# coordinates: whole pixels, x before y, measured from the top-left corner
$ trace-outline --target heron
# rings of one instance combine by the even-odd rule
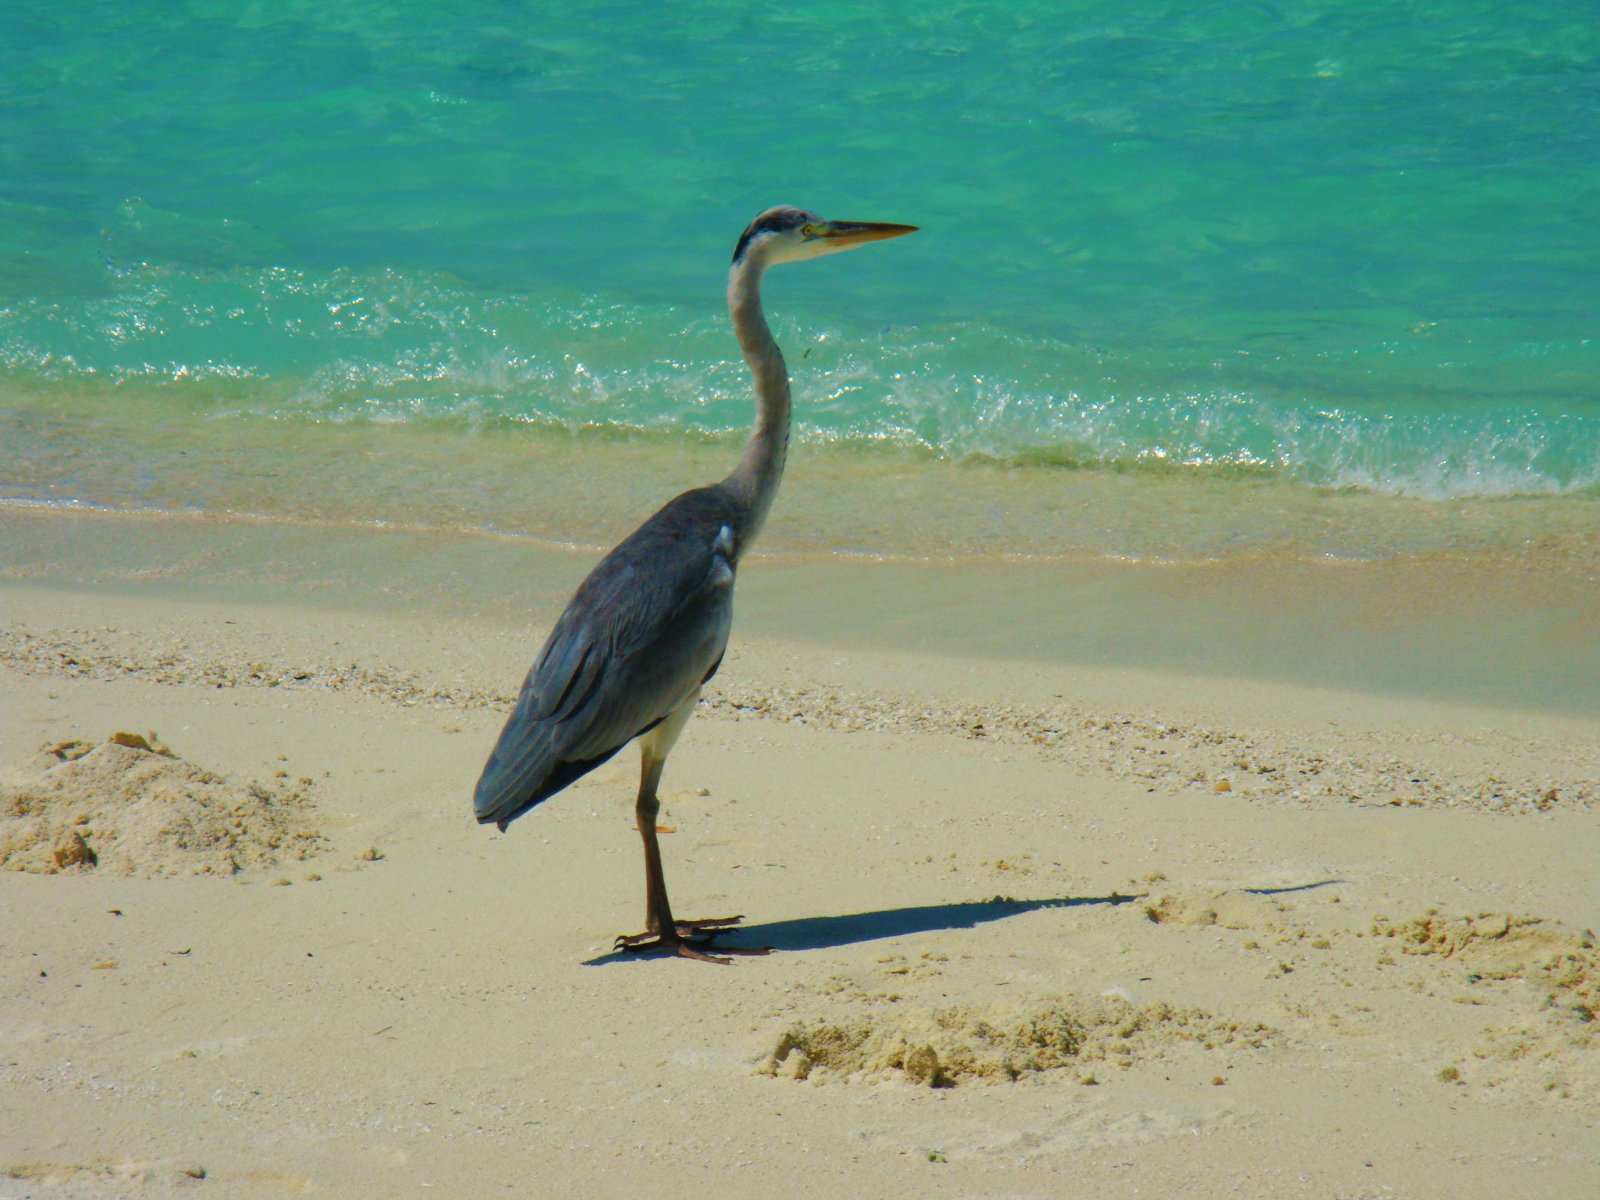
[[[767,519],[784,471],[792,402],[786,364],[763,313],[760,286],[767,267],[805,260],[912,233],[917,226],[877,222],[832,221],[786,205],[759,214],[738,239],[728,277],[727,301],[731,322],[754,382],[757,415],[738,464],[723,481],[685,491],[667,503],[603,558],[580,585],[537,655],[475,789],[475,818],[505,831],[510,823],[638,741],[642,768],[634,813],[645,853],[646,930],[615,939],[619,951],[663,949],[689,959],[727,965],[731,954],[765,954],[768,949],[720,947],[721,955],[702,948],[744,918],[675,919],[670,906],[658,843],[659,785],[666,760],[724,655],[732,622],[732,600],[737,568]]]

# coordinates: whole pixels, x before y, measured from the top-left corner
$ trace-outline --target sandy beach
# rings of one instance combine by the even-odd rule
[[[0,17],[0,1200],[416,1197],[1487,1200],[1600,1198],[1600,345],[1596,28],[1557,4],[759,5],[504,5],[18,1]],[[664,770],[656,829],[674,916],[715,926],[729,964],[624,950],[648,922],[636,747],[569,778],[651,722],[663,740],[713,661],[721,664]],[[550,657],[539,727],[486,762],[551,625],[602,555],[642,527]],[[494,822],[558,779],[572,784],[500,831]]]
[[[1568,702],[1558,711],[1184,671],[1124,668],[853,633],[848,615],[894,594],[868,563],[842,583],[836,565],[751,561],[733,651],[667,769],[662,841],[675,905],[688,916],[747,915],[732,943],[775,949],[727,968],[611,952],[611,938],[640,926],[643,904],[631,751],[500,834],[472,823],[467,796],[514,688],[587,555],[519,550],[523,604],[477,603],[460,565],[504,560],[504,545],[257,525],[11,512],[0,631],[0,756],[5,772],[0,889],[0,1196],[776,1195],[1481,1197],[1583,1195],[1600,1187],[1600,1046],[1597,1041],[1600,720]],[[141,787],[192,813],[180,826],[129,806]],[[976,628],[978,600],[927,595]]]

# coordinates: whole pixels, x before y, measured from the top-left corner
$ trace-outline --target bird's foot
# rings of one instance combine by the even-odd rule
[[[671,933],[652,931],[616,937],[614,950],[633,952],[668,948],[679,956],[694,960],[730,966],[733,956],[758,956],[770,953],[770,948],[716,947],[720,954],[711,954],[699,948],[717,935],[740,924],[742,915],[723,918],[675,921]]]

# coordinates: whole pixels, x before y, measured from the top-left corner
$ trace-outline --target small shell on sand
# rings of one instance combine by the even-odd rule
[[[169,758],[176,757],[153,731],[145,735],[123,731],[112,732],[107,741],[134,749],[145,750]]]

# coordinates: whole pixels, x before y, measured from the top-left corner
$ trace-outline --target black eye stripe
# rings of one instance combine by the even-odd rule
[[[767,232],[776,232],[795,227],[803,223],[805,217],[796,210],[781,210],[762,214],[749,225],[738,241],[731,261],[738,262],[743,255],[750,241],[757,235]]]

